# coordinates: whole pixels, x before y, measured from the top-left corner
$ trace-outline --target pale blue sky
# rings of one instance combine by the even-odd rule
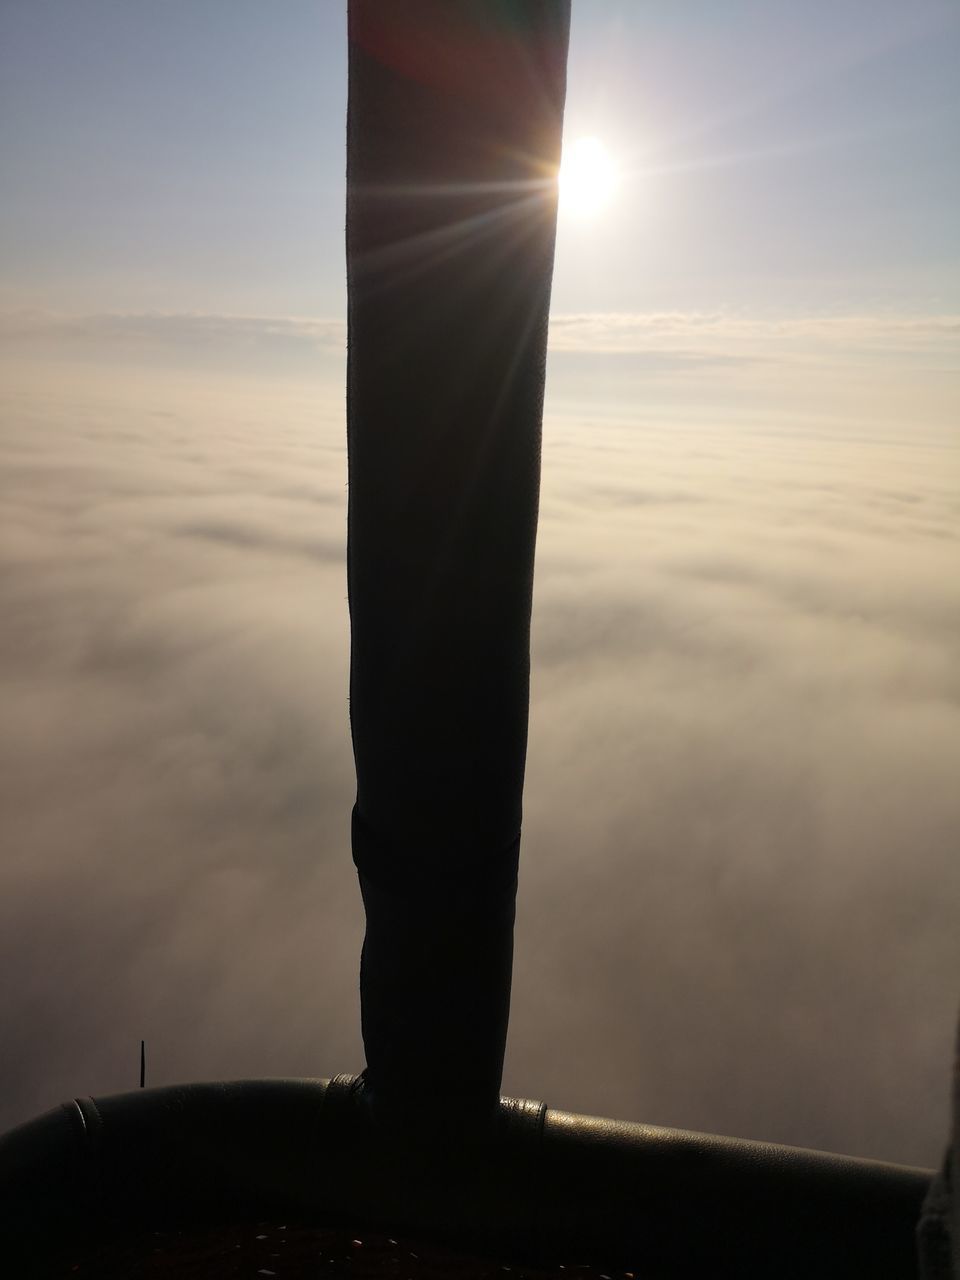
[[[606,140],[627,171],[618,199],[600,219],[562,226],[554,311],[734,310],[755,313],[948,313],[958,309],[960,282],[955,215],[960,203],[960,5],[929,0],[574,0],[567,135],[594,134]],[[327,0],[7,0],[0,10],[0,164],[5,194],[0,216],[4,306],[76,312],[187,312],[328,317],[343,314],[345,4]]]

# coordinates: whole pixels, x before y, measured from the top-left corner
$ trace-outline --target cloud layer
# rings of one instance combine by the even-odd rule
[[[592,312],[551,315],[549,347],[556,353],[643,355],[652,352],[688,353],[723,360],[811,354],[843,360],[880,354],[902,360],[916,354],[957,369],[960,316],[949,314],[833,314],[762,317],[721,312]],[[254,350],[260,356],[273,345],[299,345],[312,350],[342,352],[346,344],[346,322],[341,318],[193,313],[120,313],[72,314],[24,308],[0,310],[0,333],[6,343],[56,342],[68,346],[94,345],[101,354],[110,343],[181,349],[197,343],[207,355],[216,348]]]
[[[873,430],[861,415],[812,416],[801,389],[778,416],[744,389],[764,385],[759,357],[727,342],[720,355],[749,364],[697,365],[696,414],[683,411],[688,370],[630,363],[629,385],[649,388],[641,402],[599,396],[592,412],[557,392],[584,372],[557,362],[546,430],[534,626],[534,677],[514,1004],[505,1089],[568,1108],[931,1164],[945,1137],[947,1068],[960,965],[957,760],[960,754],[957,444],[937,417]],[[6,833],[0,880],[0,1016],[8,1049],[0,1060],[0,1127],[70,1096],[132,1087],[144,1036],[150,1082],[246,1075],[329,1075],[361,1065],[355,990],[362,920],[347,838],[352,785],[346,703],[345,454],[340,394],[258,380],[116,375],[54,365],[8,382],[0,441],[0,697],[0,800]],[[591,367],[608,390],[620,376],[609,362]],[[782,401],[787,351],[776,357]]]
[[[960,680],[953,645],[959,626],[957,452],[936,436],[879,442],[868,435],[599,421],[554,428],[546,456],[534,633],[534,703],[527,796],[522,967],[514,1009],[514,1050],[548,1095],[588,1109],[594,1090],[615,1099],[618,1112],[665,1123],[933,1163],[943,1132],[950,1029],[958,989],[960,873],[954,854],[960,807],[952,778],[960,751]]]
[[[346,696],[347,626],[343,564],[345,468],[341,422],[314,396],[258,394],[256,385],[198,397],[196,388],[84,383],[74,377],[65,389],[7,404],[3,452],[2,780],[6,852],[0,870],[0,969],[9,979],[0,998],[5,1036],[0,1103],[5,1124],[74,1092],[114,1090],[131,1083],[139,1037],[146,1037],[152,1081],[254,1074],[316,1074],[359,1059],[354,1013],[359,915],[347,842],[351,778]]]

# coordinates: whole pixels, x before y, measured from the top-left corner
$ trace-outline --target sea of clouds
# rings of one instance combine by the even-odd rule
[[[572,317],[554,325],[534,612],[532,706],[513,1009],[504,1091],[570,1109],[933,1165],[945,1140],[950,1046],[960,986],[960,665],[960,459],[950,325],[859,324],[857,352],[839,322],[781,330],[711,317]],[[321,321],[305,336],[296,323],[131,317],[69,322],[20,316],[4,386],[0,435],[0,976],[0,1129],[71,1096],[135,1087],[144,1037],[150,1082],[271,1075],[328,1076],[362,1066],[356,986],[362,915],[348,844],[353,785],[348,723],[342,330]],[[292,375],[291,341],[317,352],[313,379]]]

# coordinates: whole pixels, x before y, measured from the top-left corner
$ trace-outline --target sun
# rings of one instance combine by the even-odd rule
[[[619,167],[614,157],[602,141],[595,137],[581,137],[564,145],[559,173],[560,212],[580,218],[588,218],[596,215],[606,208],[614,197],[619,186]]]

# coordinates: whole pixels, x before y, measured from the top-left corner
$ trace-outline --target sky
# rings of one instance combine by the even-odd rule
[[[567,1109],[934,1166],[946,1138],[950,1048],[960,991],[958,520],[960,513],[960,163],[960,8],[950,0],[575,0],[564,145],[599,138],[617,175],[605,205],[578,211],[575,177],[561,208],[551,322],[533,630],[531,718],[512,1021],[503,1090]],[[330,1076],[362,1067],[356,982],[363,916],[348,844],[353,782],[347,707],[344,175],[346,7],[331,0],[4,0],[0,15],[0,671],[0,1129],[75,1095],[133,1088],[146,1038],[149,1082],[278,1075]]]

